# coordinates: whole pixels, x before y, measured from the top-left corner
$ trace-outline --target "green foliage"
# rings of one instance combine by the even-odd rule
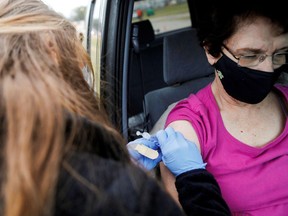
[[[74,21],[78,21],[85,20],[86,14],[86,10],[87,10],[85,6],[82,6],[75,8],[72,12],[70,19],[70,20]]]

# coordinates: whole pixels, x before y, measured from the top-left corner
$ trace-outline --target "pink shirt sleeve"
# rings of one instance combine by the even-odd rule
[[[216,108],[214,103],[211,102],[211,97],[213,97],[211,90],[211,85],[209,85],[196,94],[192,94],[187,98],[179,102],[171,111],[168,116],[166,121],[165,126],[166,127],[171,123],[178,120],[186,120],[190,122],[196,133],[198,137],[201,146],[201,150],[205,151],[206,146],[204,145],[207,143],[215,143],[213,142],[209,142],[209,139],[213,138],[213,130],[215,130],[217,126],[217,116],[215,112],[217,112],[217,108]],[[211,107],[208,113],[207,107]]]

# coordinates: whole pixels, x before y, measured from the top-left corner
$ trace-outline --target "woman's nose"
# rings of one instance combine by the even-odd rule
[[[269,55],[264,56],[264,55],[260,57],[259,60],[260,63],[258,65],[256,69],[255,67],[255,69],[267,72],[273,72],[275,68],[273,62],[272,57],[273,56]]]

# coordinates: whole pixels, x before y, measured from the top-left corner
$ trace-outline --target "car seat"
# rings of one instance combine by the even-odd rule
[[[208,62],[204,50],[200,45],[197,36],[197,32],[195,28],[190,28],[187,30],[171,35],[165,36],[163,43],[163,73],[164,81],[168,86],[150,92],[145,95],[144,107],[147,124],[147,131],[151,131],[153,127],[160,117],[168,107],[170,105],[184,98],[188,97],[190,93],[195,93],[209,83],[214,79],[214,69]],[[163,129],[166,117],[162,115],[161,121],[158,125],[158,129]],[[167,117],[168,111],[165,114]],[[171,105],[169,110],[172,108]]]
[[[142,20],[131,24],[131,45],[129,58],[128,86],[127,84],[127,104],[128,126],[129,139],[137,139],[136,132],[138,130],[142,131],[145,126],[145,119],[143,103],[144,95],[153,90],[167,86],[163,78],[163,39],[155,37],[155,33],[150,20]]]

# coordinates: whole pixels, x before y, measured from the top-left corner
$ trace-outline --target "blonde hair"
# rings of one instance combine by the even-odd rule
[[[39,0],[1,0],[0,8],[0,116],[2,121],[0,129],[2,152],[1,158],[2,162],[1,188],[3,204],[2,215],[9,216],[17,216],[52,215],[53,199],[55,192],[55,185],[57,181],[59,170],[65,150],[69,147],[69,143],[65,143],[65,132],[67,113],[87,118],[92,121],[100,123],[115,136],[120,136],[110,124],[105,115],[95,94],[85,81],[80,68],[84,65],[89,65],[92,72],[91,62],[79,39],[76,31],[72,24],[49,8]],[[72,121],[72,129],[76,127],[76,123]]]

